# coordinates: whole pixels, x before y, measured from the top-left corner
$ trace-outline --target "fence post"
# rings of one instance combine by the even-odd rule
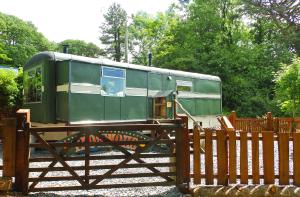
[[[18,192],[22,192],[23,195],[27,195],[28,191],[28,178],[29,170],[28,172],[29,164],[29,139],[30,133],[29,135],[30,121],[30,114],[29,110],[18,110],[17,113],[17,121],[16,140],[17,138],[16,145],[16,158],[15,179],[15,190]]]
[[[273,121],[272,112],[267,112],[267,131],[273,131]]]
[[[232,111],[229,117],[229,119],[233,127],[236,128],[236,123],[237,115],[235,111]]]
[[[15,175],[15,164],[16,158],[15,160],[16,136],[16,119],[14,118],[7,118],[3,119],[2,137],[3,141],[3,176],[6,177],[14,177]]]
[[[178,117],[182,119],[183,123],[183,128],[179,130],[176,130],[176,185],[180,192],[185,193],[189,193],[190,173],[190,151],[189,138],[188,121],[188,117],[184,115],[178,115]]]

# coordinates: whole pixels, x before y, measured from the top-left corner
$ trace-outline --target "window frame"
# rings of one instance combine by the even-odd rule
[[[116,67],[108,66],[101,66],[101,76],[100,80],[101,90],[101,96],[116,97],[125,97],[126,95],[126,69]],[[123,86],[123,94],[122,96],[114,95],[109,95],[104,93],[103,88],[103,78],[120,79],[124,81]],[[124,72],[124,76],[122,77],[118,77],[106,75],[105,76],[103,70],[106,68],[116,70],[120,70]]]
[[[193,81],[180,80],[176,80],[176,90],[182,92],[193,92]],[[190,89],[190,91],[180,90],[178,90],[178,87],[189,87]],[[185,83],[187,84],[184,84]]]
[[[43,67],[42,65],[38,65],[36,66],[31,68],[25,71],[24,74],[25,75],[29,76],[29,73],[32,71],[34,71],[34,74],[35,76],[31,78],[35,78],[36,76],[37,69],[41,68],[41,87],[40,89],[41,93],[40,100],[38,101],[28,101],[29,90],[29,86],[27,86],[28,91],[26,96],[25,87],[24,90],[24,104],[34,104],[43,103],[43,88],[44,90],[43,85]],[[35,85],[35,89],[37,89],[36,87]]]

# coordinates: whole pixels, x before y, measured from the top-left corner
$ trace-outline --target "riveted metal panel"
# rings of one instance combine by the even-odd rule
[[[68,93],[66,92],[57,92],[56,95],[56,119],[60,121],[67,121],[68,119],[68,106],[69,108],[68,101]]]
[[[145,97],[134,97],[129,96],[122,98],[121,102],[122,110],[121,112],[123,121],[124,120],[137,119],[146,119],[147,117],[146,111],[147,105],[147,98]]]
[[[109,96],[105,97],[104,96],[105,113],[105,120],[120,120],[121,118],[121,98],[119,97],[107,97]]]
[[[196,110],[197,114],[195,115],[220,115],[221,113],[221,103],[220,105],[221,100],[219,99],[195,99],[196,101]]]
[[[56,71],[56,75],[57,85],[63,85],[68,83],[69,81],[69,61],[64,61],[62,62],[57,62]]]
[[[207,93],[211,93],[220,94],[220,87],[221,83],[218,81],[213,81],[197,79],[195,79],[193,80],[194,90],[196,92]]]
[[[84,83],[95,84],[99,85],[100,83],[100,65],[94,64],[85,63],[73,61],[71,63],[71,82],[80,83]]]
[[[149,73],[149,78],[148,76],[149,83],[148,81],[149,89],[152,90],[162,90],[163,87],[162,82],[162,76],[161,74],[153,73]]]
[[[186,110],[192,115],[196,115],[196,111],[195,110],[196,106],[195,99],[180,99],[179,97],[179,101],[185,110]],[[181,109],[179,107],[178,111],[179,109],[179,113],[182,113]]]
[[[70,122],[81,121],[94,120],[92,121],[104,120],[104,110],[105,112],[104,103],[104,97],[94,94],[85,94],[77,93],[71,94],[73,93],[70,94],[69,103],[70,112],[69,116]]]
[[[127,69],[126,72],[126,87],[144,88],[147,88],[147,72],[143,71],[134,70],[130,69]]]

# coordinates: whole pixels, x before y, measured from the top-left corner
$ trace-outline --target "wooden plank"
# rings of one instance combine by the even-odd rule
[[[114,184],[100,185],[96,185],[89,188],[91,189],[107,189],[116,188],[135,187],[142,187],[161,186],[172,186],[176,183],[174,181],[170,182],[155,182],[141,183],[137,183],[119,184]],[[47,187],[35,188],[29,191],[32,192],[38,192],[50,191],[54,191],[73,190],[80,190],[85,189],[81,186],[68,186],[64,187]]]
[[[294,185],[299,187],[300,185],[300,156],[299,158],[300,152],[300,134],[299,132],[295,132],[294,134],[293,132],[293,154],[294,170]]]
[[[278,133],[279,141],[278,140],[279,164],[279,184],[282,185],[289,185],[289,133]]]
[[[141,173],[123,174],[113,174],[108,177],[107,178],[107,179],[124,178],[135,178],[146,177],[150,177],[169,176],[175,176],[176,174],[176,172],[160,172],[158,173]],[[44,177],[38,181],[41,181],[39,182],[50,181],[61,181],[72,180],[76,180],[76,178],[72,176],[60,176],[56,177],[50,176],[52,177]],[[100,178],[103,176],[101,175],[91,175],[87,176],[87,180]],[[36,177],[32,178],[28,178],[30,182],[38,180],[38,178],[34,178]]]
[[[274,184],[274,178],[275,180],[274,173],[274,133],[270,131],[262,131],[263,143],[263,159],[264,177],[264,184]]]
[[[217,181],[218,185],[228,185],[228,161],[227,150],[227,146],[226,131],[222,130],[218,131],[217,132],[217,161],[218,177]]]
[[[8,177],[14,177],[15,175],[15,164],[16,158],[15,160],[16,148],[16,119],[14,118],[6,118],[2,120],[4,125],[3,128],[3,176]]]
[[[140,163],[126,164],[121,167],[124,168],[146,168],[163,167],[169,167],[174,166],[177,164],[173,162],[169,163],[170,162],[164,162],[162,163]],[[112,165],[91,165],[93,166],[89,166],[88,169],[92,170],[105,169],[111,169]],[[67,170],[63,167],[57,167],[49,166],[47,167],[48,171],[65,171]],[[39,168],[31,167],[30,169],[29,167],[29,172],[42,172],[46,169],[44,168]],[[74,170],[84,170],[86,169],[85,166],[69,166]],[[158,173],[160,172],[156,171],[152,173]]]
[[[195,127],[193,131],[193,150],[194,148],[193,155],[193,162],[194,180],[194,184],[200,184],[201,182],[200,173],[201,175],[201,160],[200,162],[201,157],[200,152],[201,152],[200,141],[200,131],[198,127]]]
[[[105,155],[101,156],[88,156],[89,160],[103,160],[120,159],[124,159],[127,157],[124,155]],[[140,158],[158,158],[171,157],[175,157],[175,153],[157,153],[159,154],[152,153],[146,154],[140,154]],[[35,158],[31,158],[30,157],[29,162],[49,162],[53,161],[54,158],[52,157],[39,157]],[[66,156],[64,157],[65,161],[80,161],[85,160],[85,157],[81,156],[72,156],[70,157]]]
[[[230,131],[228,132],[229,138],[229,183],[233,184],[236,183],[237,178],[237,174],[236,169],[237,169],[236,158],[236,131]]]
[[[240,170],[241,180],[241,184],[248,184],[248,157],[247,134],[249,132],[245,131],[241,131],[240,134]]]
[[[118,124],[112,125],[92,125],[72,126],[67,126],[47,127],[35,127],[31,128],[31,131],[36,132],[58,132],[75,131],[86,130],[84,129],[91,131],[121,131],[119,130],[126,131],[131,131],[150,130],[154,130],[171,129],[180,128],[180,121],[178,121],[178,123],[175,119],[173,123],[153,124],[131,124],[133,125],[128,124],[124,124],[116,125]]]
[[[253,131],[251,132],[252,138],[252,157],[252,174],[253,184],[260,184],[259,166],[259,132],[257,131]]]
[[[205,163],[206,185],[212,185],[213,183],[213,157],[212,140],[212,131],[209,129],[205,129]]]

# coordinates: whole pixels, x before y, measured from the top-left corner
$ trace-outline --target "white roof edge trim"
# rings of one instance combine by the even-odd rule
[[[54,52],[48,52],[51,53],[55,57],[55,61],[73,60],[76,61],[91,63],[104,65],[116,67],[133,69],[146,71],[156,73],[160,73],[164,74],[171,75],[186,77],[200,79],[205,79],[215,81],[221,81],[221,79],[217,76],[209,75],[205,74],[195,73],[183,71],[167,69],[163,68],[151,67],[120,62],[116,62],[108,59],[100,58],[93,58],[62,53]]]

